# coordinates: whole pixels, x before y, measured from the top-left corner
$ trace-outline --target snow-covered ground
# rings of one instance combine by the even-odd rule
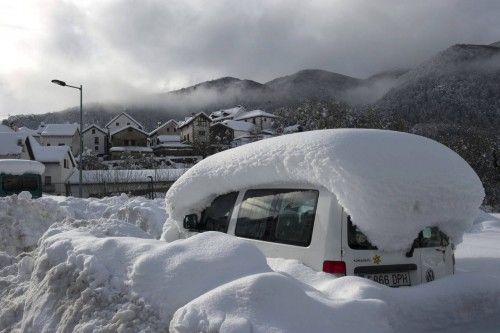
[[[0,332],[92,332],[96,331],[143,332],[333,332],[430,332],[497,332],[500,325],[500,215],[482,214],[456,250],[457,275],[410,288],[392,289],[358,277],[334,278],[330,275],[312,270],[296,261],[266,258],[249,242],[219,233],[209,232],[169,243],[159,240],[165,217],[164,201],[124,196],[100,199],[45,197],[33,200],[25,195],[0,198]]]

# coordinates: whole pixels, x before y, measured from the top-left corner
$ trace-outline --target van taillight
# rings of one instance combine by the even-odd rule
[[[323,272],[334,274],[341,274],[346,275],[346,266],[345,262],[341,261],[324,261],[323,266]]]

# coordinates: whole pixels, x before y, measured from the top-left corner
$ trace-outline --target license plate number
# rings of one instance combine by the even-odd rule
[[[391,287],[409,286],[411,285],[410,276],[409,272],[398,272],[394,273],[389,273],[367,274],[363,276],[368,279],[369,279],[384,285]]]

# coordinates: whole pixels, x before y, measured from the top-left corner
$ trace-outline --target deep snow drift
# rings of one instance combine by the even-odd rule
[[[366,234],[372,243],[382,250],[397,250],[409,248],[418,232],[428,226],[438,226],[458,244],[464,231],[469,228],[484,197],[484,190],[478,177],[469,165],[453,151],[434,141],[420,136],[399,132],[362,129],[334,129],[292,134],[256,142],[218,153],[203,160],[183,174],[167,193],[166,198],[167,209],[170,219],[166,226],[163,238],[167,240],[172,236],[171,224],[182,225],[182,219],[187,213],[198,212],[208,205],[217,195],[258,185],[295,184],[307,184],[325,188],[336,195],[340,203],[350,214],[354,223]]]
[[[124,196],[104,199],[84,199],[48,197],[32,200],[21,195],[0,199],[2,245],[11,244],[0,249],[0,332],[52,332],[56,331],[95,332],[109,331],[130,332],[215,332],[316,332],[337,330],[341,332],[415,332],[438,331],[442,332],[495,331],[500,325],[500,272],[496,267],[500,261],[500,220],[484,213],[457,249],[457,275],[410,288],[392,289],[368,280],[356,277],[335,278],[328,274],[314,271],[293,260],[267,259],[249,242],[223,234],[211,232],[168,243],[153,239],[159,236],[148,227],[157,218],[165,218],[161,200],[149,200]],[[8,240],[7,233],[14,238],[32,229],[37,230],[20,242]],[[18,227],[8,229],[9,223]],[[50,218],[55,222],[49,228]],[[47,232],[37,240],[48,226]]]

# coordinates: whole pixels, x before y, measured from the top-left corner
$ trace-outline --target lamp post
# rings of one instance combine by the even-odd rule
[[[80,142],[79,173],[79,197],[82,198],[82,180],[83,160],[82,161],[83,148],[83,107],[82,103],[83,87],[81,84],[78,88],[78,86],[74,86],[70,85],[65,82],[60,80],[54,79],[55,80],[51,80],[51,82],[60,86],[74,88],[74,89],[78,89],[80,92],[80,131],[79,129],[80,135]]]

